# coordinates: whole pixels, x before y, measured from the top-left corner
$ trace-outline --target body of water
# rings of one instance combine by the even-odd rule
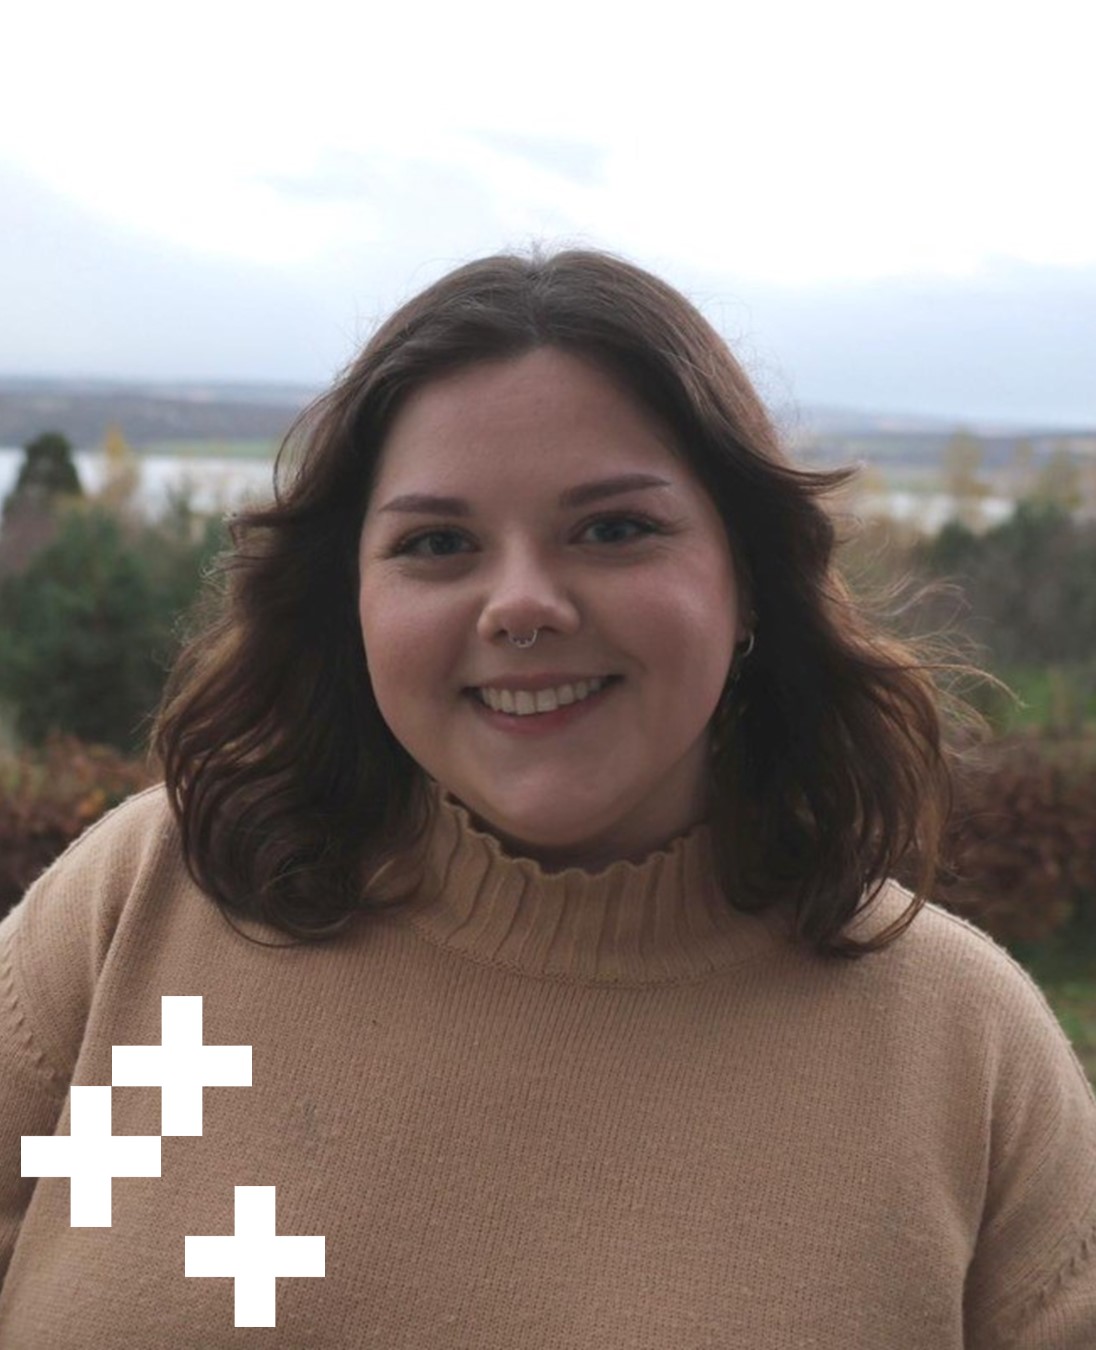
[[[140,481],[136,496],[142,510],[150,516],[159,515],[171,492],[190,484],[194,509],[202,512],[219,513],[238,508],[245,503],[271,499],[273,489],[273,462],[214,457],[187,457],[155,454],[140,457]],[[101,452],[76,451],[73,457],[86,492],[93,493],[101,487],[106,476],[107,460]],[[22,449],[0,448],[0,500],[6,497],[14,486],[23,457]]]
[[[864,493],[855,502],[853,512],[861,517],[878,516],[913,524],[926,534],[935,534],[950,519],[957,515],[955,499],[944,493],[917,493],[906,491],[896,491],[888,493]],[[996,496],[988,496],[979,503],[980,523],[985,529],[1001,523],[1013,514],[1015,503],[1012,499]]]
[[[272,497],[273,462],[225,457],[189,457],[154,454],[140,457],[141,477],[137,497],[144,511],[152,517],[159,513],[171,492],[189,483],[195,510],[220,513]],[[849,509],[860,517],[883,516],[915,524],[923,531],[932,535],[955,514],[955,501],[946,494],[897,491],[888,493],[863,493]],[[74,456],[85,491],[94,492],[103,484],[107,461],[101,452],[77,451]],[[21,449],[0,448],[0,501],[7,495],[14,485],[23,456]],[[1011,499],[995,496],[985,498],[981,504],[981,521],[987,528],[1008,518],[1015,507]]]

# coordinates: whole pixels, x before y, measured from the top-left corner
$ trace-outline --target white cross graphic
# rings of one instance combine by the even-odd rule
[[[276,1277],[325,1277],[325,1236],[278,1236],[275,1232],[275,1186],[235,1186],[235,1211],[234,1236],[185,1236],[184,1241],[184,1276],[189,1277],[234,1278],[234,1326],[239,1327],[272,1327],[276,1326]]]
[[[201,1136],[203,1122],[203,1087],[208,1086],[252,1086],[251,1045],[227,1045],[207,1046],[202,1044],[202,996],[162,996],[162,1045],[112,1046],[112,1082],[114,1086],[159,1086],[161,1090],[161,1134],[167,1136]]]
[[[70,1136],[21,1136],[21,1177],[68,1177],[70,1181],[70,1227],[112,1227],[112,1181],[114,1177],[161,1177],[161,1140],[159,1136],[111,1135],[111,1088],[107,1086],[76,1086],[71,1088]]]

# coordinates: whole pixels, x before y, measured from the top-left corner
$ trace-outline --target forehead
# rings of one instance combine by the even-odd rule
[[[529,470],[573,469],[587,463],[629,459],[632,468],[668,467],[680,459],[672,432],[626,388],[622,381],[588,360],[551,348],[540,348],[516,358],[480,363],[439,377],[414,390],[395,416],[382,447],[377,482],[390,484],[424,468],[470,472],[481,468],[499,471],[501,463],[517,463]]]

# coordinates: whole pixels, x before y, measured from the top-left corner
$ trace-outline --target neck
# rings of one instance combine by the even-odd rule
[[[601,869],[568,867],[559,860],[555,870],[546,869],[523,849],[516,857],[507,856],[495,832],[482,830],[465,806],[435,783],[437,814],[434,829],[418,859],[424,867],[418,897],[408,917],[429,941],[474,961],[533,976],[612,985],[637,985],[702,977],[772,950],[778,941],[768,919],[737,912],[723,893],[714,865],[710,825],[702,822],[634,862],[617,855]]]

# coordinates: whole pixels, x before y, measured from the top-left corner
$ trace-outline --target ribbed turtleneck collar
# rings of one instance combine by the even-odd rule
[[[594,873],[574,867],[550,874],[535,859],[507,854],[496,837],[477,828],[467,808],[431,779],[435,821],[424,845],[422,885],[409,920],[426,939],[470,959],[532,976],[603,985],[640,985],[695,980],[772,952],[780,940],[777,921],[772,914],[752,916],[733,910],[716,884],[710,823],[701,823],[637,863],[617,861]]]

